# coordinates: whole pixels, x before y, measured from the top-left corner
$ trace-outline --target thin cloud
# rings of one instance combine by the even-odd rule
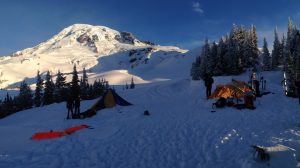
[[[274,35],[274,31],[275,27],[271,27],[267,29],[258,30],[257,32],[258,38],[258,46],[261,47],[263,46],[263,39],[266,38],[268,46],[269,51],[270,53],[273,49]],[[281,40],[283,35],[286,31],[285,29],[281,27],[277,27],[277,31],[279,39],[280,40]]]
[[[204,10],[202,8],[200,3],[198,2],[192,2],[192,6],[194,11],[198,13],[203,14],[204,12]]]
[[[299,19],[300,17],[300,12],[299,12],[297,13],[296,13],[294,17],[297,19]]]
[[[192,40],[185,42],[181,42],[176,45],[177,46],[181,48],[187,49],[191,50],[190,49],[198,48],[201,47],[204,43],[204,41],[202,40]]]

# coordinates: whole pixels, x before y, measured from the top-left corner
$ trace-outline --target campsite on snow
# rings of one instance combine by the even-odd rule
[[[219,168],[291,168],[300,167],[300,31],[294,23],[292,19],[288,19],[287,31],[282,37],[277,28],[273,31],[274,41],[269,45],[267,39],[259,39],[256,26],[233,25],[229,31],[216,42],[206,38],[203,44],[192,50],[186,50],[176,46],[161,46],[149,41],[139,40],[132,33],[119,31],[103,26],[95,26],[87,24],[75,24],[66,28],[48,40],[37,45],[0,58],[0,167],[53,168],[59,167],[66,168],[80,167],[99,168]],[[263,42],[261,47],[259,41]]]

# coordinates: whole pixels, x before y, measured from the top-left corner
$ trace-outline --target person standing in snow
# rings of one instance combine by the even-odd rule
[[[207,74],[206,73],[204,77],[204,81],[206,88],[206,96],[208,100],[209,96],[211,96],[211,93],[212,85],[214,82],[214,80],[211,75]]]
[[[264,77],[262,75],[260,78],[261,88],[262,92],[263,91],[265,87],[264,86]]]
[[[260,90],[260,82],[258,80],[254,80],[255,93],[256,97],[261,97]]]
[[[80,96],[77,96],[74,101],[75,109],[75,116],[78,117],[79,117],[80,111]]]
[[[73,109],[74,105],[73,100],[71,95],[68,95],[66,103],[67,111],[68,111],[67,118],[68,119],[69,119],[69,115],[71,112],[71,116],[73,119],[74,114],[73,113]]]
[[[300,80],[297,80],[295,83],[296,89],[297,87],[297,92],[299,100],[299,105],[300,103]]]

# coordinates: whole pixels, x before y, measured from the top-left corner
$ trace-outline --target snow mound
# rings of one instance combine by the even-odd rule
[[[275,168],[294,168],[297,166],[298,162],[297,163],[296,157],[295,150],[286,146],[282,145],[276,145],[278,146],[267,147],[265,148],[268,154],[269,152],[270,156],[270,161],[269,163],[270,167]]]

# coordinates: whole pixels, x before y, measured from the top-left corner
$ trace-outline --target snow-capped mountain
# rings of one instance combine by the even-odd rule
[[[71,72],[75,63],[79,72],[84,68],[87,68],[92,75],[99,77],[100,73],[110,74],[110,76],[116,73],[109,73],[109,71],[121,70],[122,73],[127,75],[126,79],[130,76],[136,76],[133,74],[129,74],[128,70],[139,74],[145,74],[136,69],[144,69],[148,74],[150,70],[153,70],[153,66],[159,66],[167,60],[177,59],[183,57],[186,50],[179,49],[178,47],[168,46],[167,47],[156,45],[150,42],[138,40],[132,33],[126,32],[121,32],[102,26],[95,26],[84,24],[75,24],[66,28],[50,39],[32,48],[28,48],[21,51],[16,52],[9,56],[0,57],[0,88],[6,87],[21,81],[25,78],[32,79],[30,83],[34,83],[34,78],[38,70],[43,74],[44,73],[49,70],[54,76],[58,70],[65,73]],[[124,81],[122,80],[114,84],[124,83]],[[121,78],[118,74],[115,78]],[[142,78],[140,82],[145,82]],[[139,79],[144,77],[135,77]],[[113,78],[111,82],[115,83]],[[143,64],[145,66],[139,66]]]

